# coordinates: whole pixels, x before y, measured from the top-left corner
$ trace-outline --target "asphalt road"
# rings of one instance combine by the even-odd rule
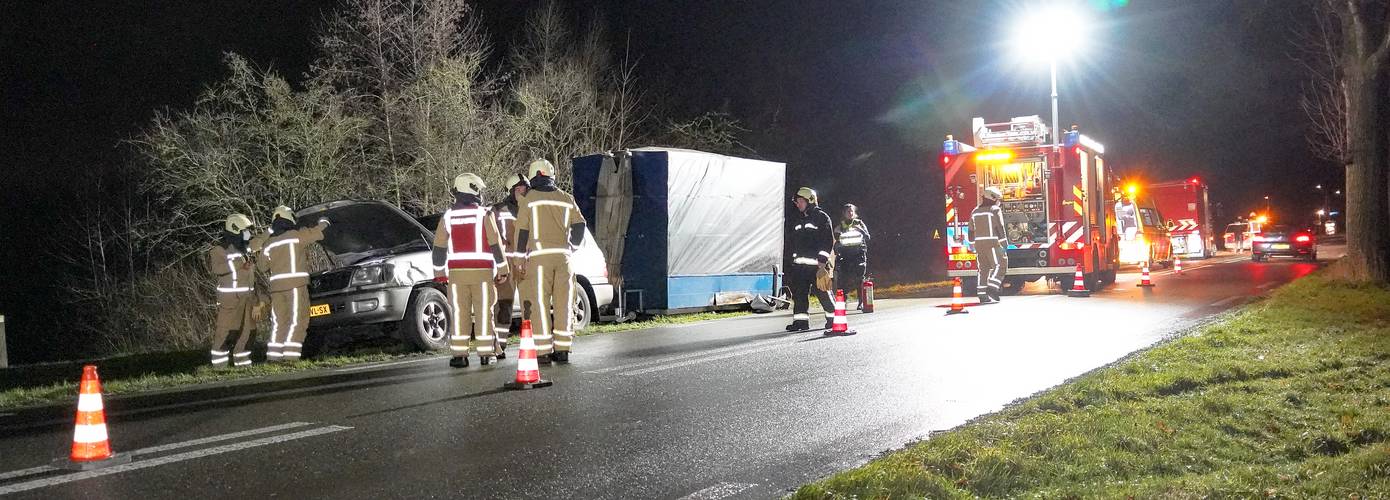
[[[982,414],[1116,360],[1210,318],[1317,268],[1316,264],[1283,260],[1255,265],[1240,255],[1187,263],[1183,277],[1155,270],[1156,288],[1136,288],[1137,275],[1125,272],[1114,287],[1087,298],[1070,298],[1035,284],[998,305],[970,308],[970,314],[946,317],[943,299],[881,300],[876,314],[850,314],[854,337],[826,337],[819,331],[786,333],[787,312],[674,327],[579,338],[573,365],[542,368],[554,387],[522,392],[502,391],[501,385],[515,376],[514,359],[493,367],[447,368],[443,357],[345,369],[265,383],[106,400],[112,447],[133,457],[130,464],[89,472],[55,470],[47,464],[66,454],[71,435],[71,406],[0,414],[0,493],[19,498],[218,498],[222,497],[447,498],[768,498]],[[1336,258],[1342,248],[1323,246],[1322,258]]]

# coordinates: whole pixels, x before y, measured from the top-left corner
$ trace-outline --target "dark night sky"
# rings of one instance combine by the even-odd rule
[[[1047,68],[1015,65],[1000,42],[1019,1],[821,0],[675,1],[567,1],[579,16],[600,15],[618,40],[629,36],[642,84],[669,109],[681,112],[726,108],[760,132],[775,121],[773,133],[755,133],[750,142],[763,156],[789,162],[791,184],[814,184],[831,203],[857,202],[878,234],[905,234],[893,246],[918,246],[924,217],[936,217],[941,182],[933,160],[944,133],[966,136],[972,115],[995,121],[1031,114],[1049,116]],[[291,76],[301,73],[313,55],[313,25],[334,2],[297,0],[292,2],[28,2],[10,8],[0,24],[3,88],[3,242],[5,262],[44,262],[44,234],[62,230],[77,207],[100,199],[72,182],[71,173],[119,164],[118,140],[132,136],[159,108],[187,108],[201,88],[222,75],[221,52],[234,51]],[[1061,67],[1061,122],[1076,123],[1106,145],[1111,166],[1154,180],[1202,175],[1230,214],[1254,208],[1270,193],[1279,212],[1312,214],[1313,183],[1341,183],[1340,167],[1311,157],[1304,141],[1305,121],[1296,104],[1302,75],[1288,58],[1290,33],[1300,21],[1293,1],[1130,0],[1126,6],[1093,14],[1098,23],[1087,53]],[[528,1],[490,0],[479,3],[481,16],[499,44],[514,40]],[[3,266],[1,309],[18,309],[30,286],[46,281],[40,271]],[[901,261],[928,253],[905,248],[885,257]]]

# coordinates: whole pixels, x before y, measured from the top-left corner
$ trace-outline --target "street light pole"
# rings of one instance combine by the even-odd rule
[[[1058,115],[1057,69],[1056,56],[1049,57],[1051,84],[1051,98],[1054,150],[1061,144],[1060,127]]]

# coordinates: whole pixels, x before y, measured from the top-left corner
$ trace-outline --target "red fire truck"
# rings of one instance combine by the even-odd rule
[[[1103,158],[1104,146],[1076,130],[1065,132],[1060,144],[1050,141],[1048,127],[1035,115],[1000,123],[985,123],[983,118],[972,119],[974,145],[968,145],[947,136],[940,159],[945,179],[946,252],[948,276],[961,277],[971,295],[978,272],[968,224],[971,214],[986,187],[997,187],[1003,192],[1002,209],[1006,226],[1008,266],[1003,292],[1015,293],[1026,283],[1043,277],[1070,289],[1078,263],[1083,267],[1086,286],[1090,291],[1114,282],[1118,267],[1116,234],[1113,204],[1118,191]]]
[[[1194,177],[1190,179],[1150,184],[1146,189],[1154,201],[1170,232],[1172,255],[1184,258],[1206,258],[1214,255],[1216,251],[1216,234],[1213,227],[1209,207],[1207,185],[1201,182],[1200,178]]]

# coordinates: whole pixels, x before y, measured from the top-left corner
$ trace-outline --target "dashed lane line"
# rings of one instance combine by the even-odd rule
[[[0,495],[20,492],[60,485],[77,481],[175,463],[215,455],[275,444],[347,430],[352,427],[332,425],[288,434],[274,436],[160,457],[117,465],[106,468],[32,480],[0,487]]]
[[[733,496],[756,486],[756,484],[730,483],[724,482],[700,490],[683,497],[679,500],[717,500]]]
[[[133,456],[147,455],[176,449],[185,448],[216,442],[269,433],[311,425],[307,422],[292,422],[284,424],[213,436],[175,443],[143,448],[128,452]],[[57,470],[55,467],[46,465],[25,469],[0,473],[0,481],[4,481]]]

